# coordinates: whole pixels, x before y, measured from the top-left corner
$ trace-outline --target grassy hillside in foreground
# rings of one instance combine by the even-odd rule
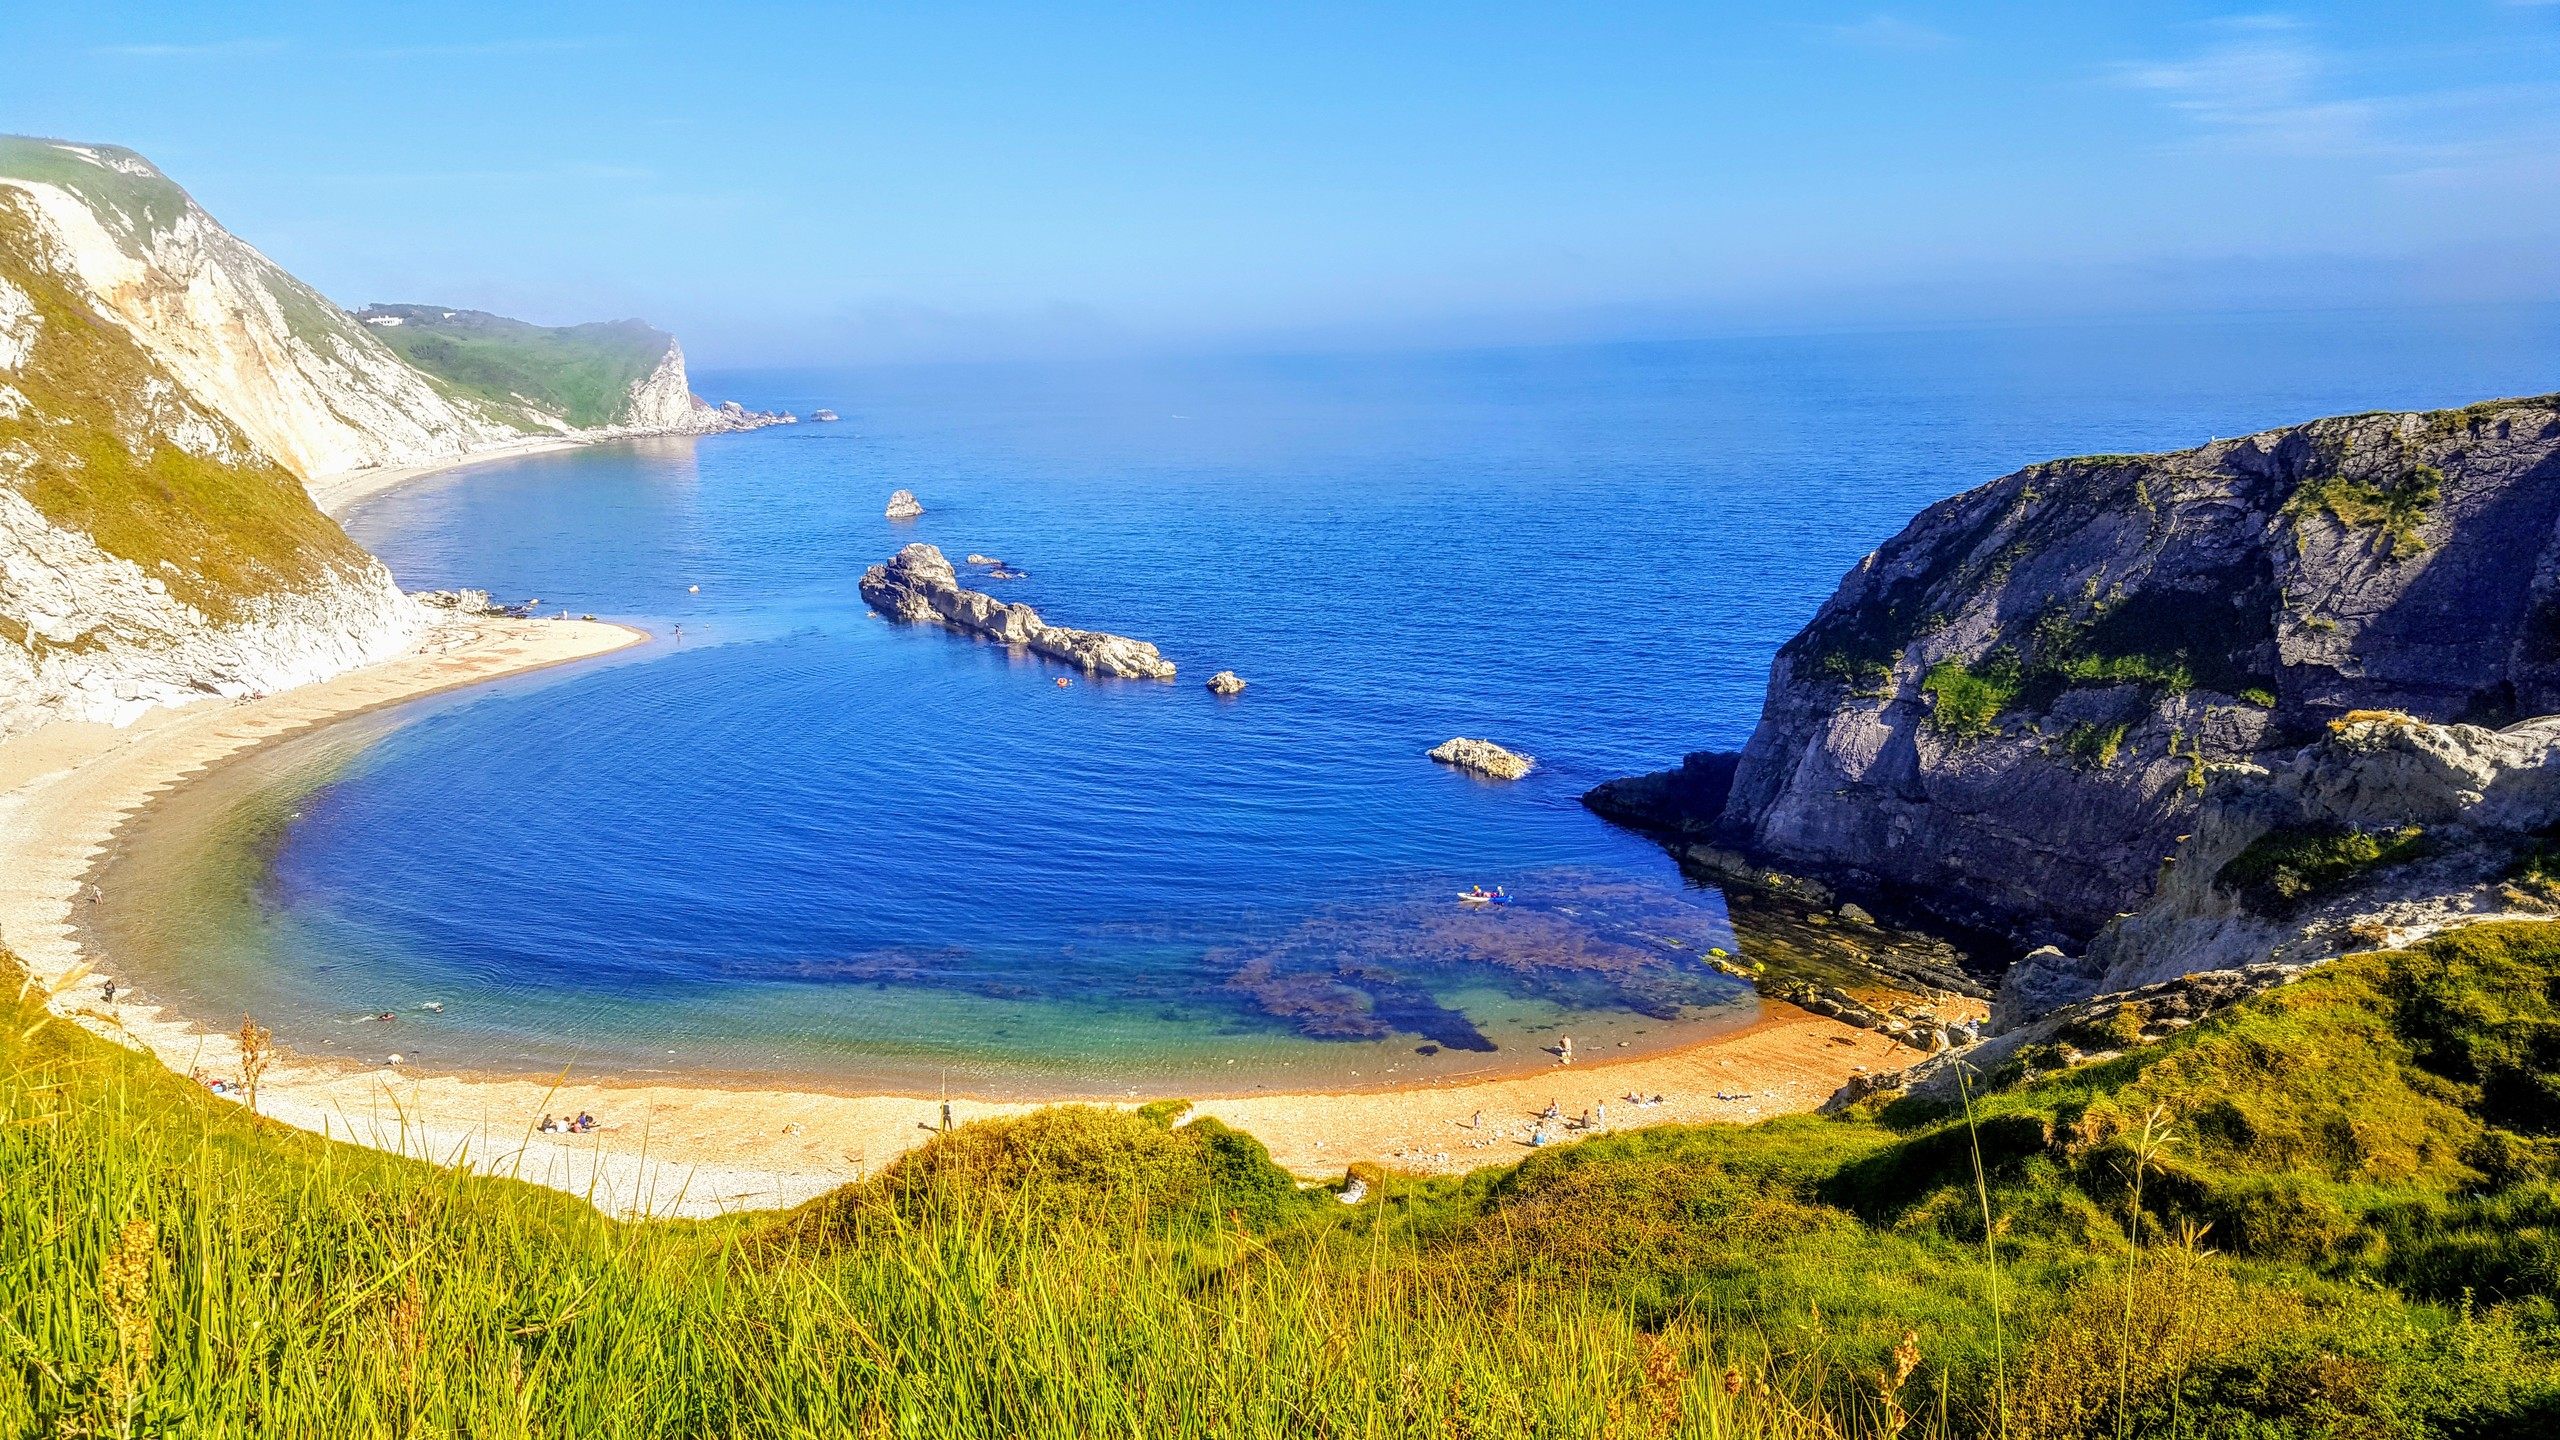
[[[2486,924],[2409,950],[2353,957],[2146,1049],[2086,1065],[1988,1076],[1967,1113],[1905,1100],[1860,1114],[1607,1137],[1459,1181],[1376,1180],[1376,1201],[1351,1208],[1294,1187],[1250,1138],[1206,1122],[1174,1128],[1179,1104],[1121,1113],[1069,1107],[958,1131],[871,1180],[784,1215],[692,1223],[610,1223],[568,1197],[398,1161],[272,1126],[22,1002],[0,1036],[0,1428],[12,1433],[798,1435],[2550,1436],[2560,1419],[2560,924]]]
[[[374,305],[356,313],[371,332],[412,365],[466,395],[514,412],[530,406],[580,429],[624,423],[632,389],[654,371],[673,343],[672,337],[636,319],[547,328],[482,312],[415,305]]]

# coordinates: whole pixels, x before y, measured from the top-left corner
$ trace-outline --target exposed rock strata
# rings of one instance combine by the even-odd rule
[[[1995,1007],[1995,1027],[2004,1029],[2087,997],[2129,991],[2188,975],[2269,963],[2300,967],[2356,950],[2404,945],[2442,929],[2508,913],[2543,914],[2560,908],[2560,891],[2533,878],[2560,815],[2560,716],[2537,718],[2500,731],[2429,724],[2395,714],[2370,712],[2339,720],[2318,741],[2268,767],[2235,767],[2216,775],[2194,829],[2171,859],[2153,899],[2102,929],[2079,958],[2045,951],[2013,968]],[[2297,867],[2281,888],[2251,881],[2290,846],[2320,857]],[[2332,858],[2355,835],[2369,839],[2348,861]]]
[[[936,623],[959,631],[1027,649],[1095,673],[1121,677],[1171,680],[1177,671],[1152,644],[1112,634],[1048,625],[1028,604],[1010,603],[959,586],[956,572],[936,546],[920,542],[905,546],[888,562],[870,567],[859,581],[860,594],[872,608],[899,620]]]
[[[635,380],[615,424],[579,429],[538,405],[475,396],[395,354],[378,333],[232,235],[143,157],[118,147],[0,136],[0,190],[31,204],[68,273],[186,391],[234,424],[258,450],[304,480],[374,467],[425,464],[519,443],[531,435],[703,434],[782,422],[785,417],[707,405],[690,395],[682,352],[670,336],[654,367]]]
[[[2115,916],[2145,903],[2164,858],[2194,823],[2212,767],[2285,755],[2341,713],[2367,707],[2496,724],[2560,709],[2560,408],[2546,399],[2486,403],[2456,412],[2346,416],[2157,456],[2099,456],[2033,466],[1935,506],[1857,567],[1774,663],[1762,717],[1719,805],[1711,772],[1602,788],[1593,806],[1779,870],[2073,950]]]
[[[1513,782],[1531,773],[1535,763],[1532,757],[1517,754],[1489,741],[1457,736],[1426,752],[1430,759],[1491,778]]]
[[[32,201],[0,187],[0,736],[60,718],[126,724],[151,706],[280,690],[400,653],[425,625],[425,611],[398,592],[387,572],[312,507],[296,478],[269,459],[226,417],[200,401],[88,295],[76,265]]]

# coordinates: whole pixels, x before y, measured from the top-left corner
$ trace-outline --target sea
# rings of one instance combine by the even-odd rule
[[[1716,889],[1685,880],[1665,850],[1584,810],[1587,787],[1749,738],[1773,656],[1859,559],[1929,503],[2041,458],[2179,447],[2340,411],[2444,406],[2560,388],[2560,311],[2548,306],[2239,315],[1512,348],[723,371],[696,376],[706,395],[840,418],[733,435],[606,444],[452,470],[367,500],[344,521],[411,588],[465,586],[647,629],[650,643],[597,661],[421,700],[278,743],[179,790],[125,830],[93,925],[113,967],[148,997],[224,1030],[254,1014],[296,1052],[464,1071],[1029,1096],[1164,1094],[1407,1084],[1533,1066],[1565,1035],[1585,1054],[1689,1044],[1754,1023],[1761,1003],[1711,952],[1751,950]],[[1099,679],[984,641],[874,616],[856,594],[862,571],[915,541],[938,545],[972,583],[1065,624],[1150,639],[1180,668],[1172,682]],[[1526,780],[1490,782],[1425,758],[1452,736],[1487,737],[1537,760]],[[926,506],[912,522],[882,515],[902,487]],[[1249,682],[1232,700],[1202,686],[1222,669]],[[1461,904],[1475,885],[1503,887],[1510,905]]]

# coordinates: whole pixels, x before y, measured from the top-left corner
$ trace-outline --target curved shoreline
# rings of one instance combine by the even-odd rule
[[[937,1096],[728,1085],[435,1073],[285,1058],[261,1082],[261,1112],[320,1134],[580,1193],[611,1214],[698,1215],[795,1204],[875,1170],[930,1136],[942,1117]],[[73,912],[124,822],[159,795],[266,742],[422,696],[603,655],[648,639],[642,632],[598,622],[488,620],[450,626],[415,654],[274,697],[153,712],[128,729],[58,724],[0,746],[0,938],[55,995],[54,1008],[95,1032],[151,1053],[176,1072],[234,1073],[239,1056],[234,1038],[148,1003],[103,1003]],[[1525,1156],[1532,1118],[1552,1100],[1570,1115],[1607,1103],[1611,1128],[1754,1119],[1812,1109],[1858,1070],[1892,1068],[1912,1058],[1884,1036],[1774,1005],[1755,1024],[1662,1052],[1491,1078],[1461,1078],[1389,1088],[1235,1094],[1201,1101],[1195,1109],[1255,1134],[1290,1171],[1324,1179],[1361,1160],[1422,1172],[1452,1173]],[[605,1127],[584,1137],[534,1134],[537,1115],[593,1111]],[[962,1100],[950,1107],[961,1122],[1067,1102]],[[1629,1107],[1627,1093],[1666,1096],[1659,1106]]]

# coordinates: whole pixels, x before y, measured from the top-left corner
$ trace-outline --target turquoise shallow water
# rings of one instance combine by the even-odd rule
[[[1770,656],[1856,560],[1926,502],[2038,457],[2171,446],[2338,410],[2440,404],[2549,388],[2560,346],[2547,311],[2255,318],[2123,326],[1342,358],[705,376],[706,391],[845,418],[734,437],[614,445],[457,471],[374,500],[348,522],[412,587],[465,584],[647,625],[661,642],[600,664],[433,700],[276,748],[181,795],[128,835],[102,929],[148,989],[213,1019],[255,1010],[296,1047],[472,1067],[702,1072],[1056,1093],[1388,1080],[1534,1062],[1543,1043],[1659,1045],[1748,1021],[1757,1001],[1697,958],[1733,937],[1718,895],[1683,883],[1658,847],[1598,823],[1575,800],[1590,783],[1747,737]],[[990,584],[1052,619],[1152,638],[1182,667],[1178,683],[1054,681],[1050,664],[868,615],[853,588],[861,569],[912,539],[1005,557],[1029,578]],[[1452,734],[1488,735],[1540,758],[1529,781],[1490,785],[1427,763],[1420,752]],[[1466,883],[1506,884],[1523,903],[1473,915],[1450,899]],[[929,514],[902,525],[879,514],[893,488],[915,489]],[[1221,667],[1253,682],[1231,703],[1199,688]]]

